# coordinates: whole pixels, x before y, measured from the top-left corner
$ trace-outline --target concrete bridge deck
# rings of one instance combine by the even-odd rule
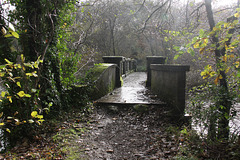
[[[131,105],[138,104],[147,104],[160,105],[164,105],[165,103],[160,101],[157,97],[156,95],[152,95],[150,91],[145,87],[145,83],[147,79],[147,74],[144,72],[133,72],[123,79],[123,86],[115,89],[114,91],[96,101],[97,104],[122,104],[126,105],[127,104]]]

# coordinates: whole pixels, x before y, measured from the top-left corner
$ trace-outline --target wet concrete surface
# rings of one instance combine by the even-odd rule
[[[96,101],[99,104],[106,104],[104,103],[111,104],[165,104],[159,100],[156,95],[152,95],[149,89],[145,87],[145,85],[147,78],[147,74],[144,72],[134,72],[123,78],[123,86],[119,88],[117,88],[112,92]]]

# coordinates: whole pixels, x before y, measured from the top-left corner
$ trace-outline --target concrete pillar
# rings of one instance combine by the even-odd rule
[[[166,57],[160,56],[148,56],[146,57],[147,61],[147,79],[146,86],[149,87],[151,86],[151,72],[150,65],[153,64],[164,64],[166,59]]]
[[[186,72],[189,71],[190,67],[189,65],[175,65],[153,64],[150,66],[151,70],[151,89],[154,94],[158,95],[160,99],[168,103],[172,114],[173,115],[177,117],[181,117],[184,116],[185,104],[185,96],[186,76]]]
[[[102,58],[105,64],[106,63],[112,63],[117,65],[116,70],[116,87],[121,87],[121,81],[120,79],[122,71],[121,71],[123,58],[122,56],[103,56]]]

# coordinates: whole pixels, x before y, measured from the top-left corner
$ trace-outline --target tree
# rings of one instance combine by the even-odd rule
[[[13,94],[7,97],[8,100],[4,100],[0,107],[1,111],[4,111],[4,116],[19,117],[14,119],[27,120],[36,116],[35,111],[33,115],[33,110],[45,115],[45,118],[61,113],[65,96],[64,95],[62,82],[60,78],[60,66],[62,58],[59,54],[63,48],[58,48],[56,43],[60,43],[64,46],[64,41],[60,41],[65,27],[71,24],[67,24],[67,22],[71,21],[70,16],[65,14],[64,12],[73,8],[76,1],[54,0],[53,1],[37,0],[33,1],[29,0],[12,0],[7,2],[13,6],[14,10],[10,10],[8,15],[4,17],[1,11],[1,29],[0,40],[3,41],[6,53],[1,59],[1,63],[8,63],[5,65],[1,66],[1,70],[8,71],[8,73],[1,72],[1,76],[4,80],[4,84],[8,85],[8,94]],[[17,122],[17,127],[11,126],[12,128],[9,138],[10,144],[15,143],[17,138],[23,136],[31,138],[35,133],[37,126],[33,124],[19,125]],[[6,37],[16,37],[17,34],[19,50],[13,52],[8,49],[8,40]],[[3,37],[3,28],[8,29],[5,24],[5,20],[15,25],[20,36],[15,32],[9,29],[10,34],[5,34]],[[10,59],[5,55],[10,55],[15,58]],[[21,79],[16,84],[15,78]],[[5,97],[6,92],[2,92]],[[66,51],[69,49],[65,48],[63,49]],[[16,61],[16,64],[12,62],[10,61]],[[36,71],[32,71],[32,69],[36,69]],[[45,114],[48,112],[53,114]],[[67,103],[63,106],[68,106]]]

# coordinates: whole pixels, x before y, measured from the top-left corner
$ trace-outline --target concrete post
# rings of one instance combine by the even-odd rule
[[[102,58],[105,64],[106,63],[110,63],[117,64],[116,71],[116,87],[121,87],[121,81],[120,79],[122,71],[121,70],[122,66],[121,64],[123,60],[123,57],[121,56],[103,56]]]
[[[186,72],[189,71],[190,67],[189,65],[172,65],[156,64],[152,64],[151,67],[151,89],[153,93],[158,95],[160,99],[161,99],[169,104],[171,108],[170,108],[172,115],[177,116],[175,117],[180,117],[184,116],[185,104],[185,96],[186,76]]]
[[[166,57],[160,56],[148,56],[146,57],[147,61],[147,79],[146,86],[149,87],[151,86],[151,72],[150,65],[153,64],[164,64],[165,62]]]

